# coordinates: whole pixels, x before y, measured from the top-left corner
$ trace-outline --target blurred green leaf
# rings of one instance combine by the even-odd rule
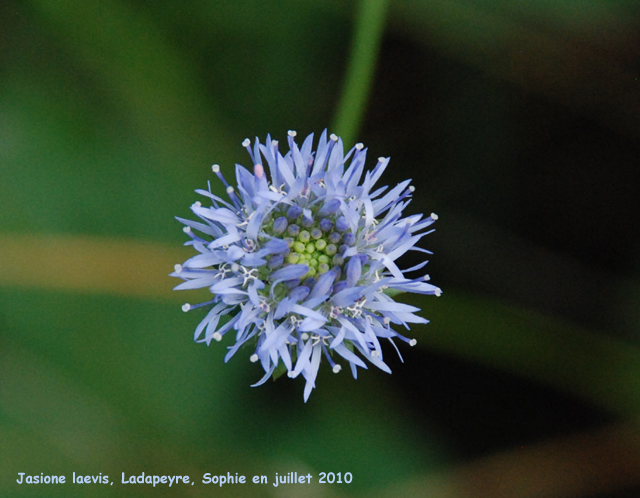
[[[408,295],[404,300],[422,307],[424,313],[432,322],[419,337],[418,344],[533,379],[569,392],[609,410],[628,417],[640,416],[640,347],[575,326],[549,316],[454,291],[447,291],[437,300]]]

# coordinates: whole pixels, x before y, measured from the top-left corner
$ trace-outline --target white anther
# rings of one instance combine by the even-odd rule
[[[263,299],[260,303],[259,307],[261,311],[265,312],[269,312],[270,310],[271,309],[269,304],[264,300]]]
[[[379,356],[379,352],[375,350],[371,352],[371,356],[373,357],[377,357]]]
[[[230,186],[226,189],[227,194],[232,194],[234,191],[234,187]]]
[[[330,318],[337,318],[342,314],[343,310],[343,308],[341,307],[331,306],[330,314]]]
[[[241,267],[243,274],[244,281],[242,286],[246,286],[249,281],[253,279],[253,280],[257,280],[259,271],[257,268],[247,269],[247,268],[243,266]],[[253,274],[253,272],[256,272],[256,275]]]
[[[212,166],[212,170],[215,174],[216,173],[220,172],[220,166],[217,164],[213,164]]]
[[[416,345],[417,344],[417,340],[415,339],[411,339],[409,342],[410,346],[412,346],[412,347]]]
[[[176,264],[174,267],[175,272],[178,273],[182,271],[182,266],[180,264]]]
[[[384,162],[385,160],[385,158],[381,156],[381,157],[378,158],[378,162]]]
[[[276,140],[272,140],[272,144],[275,148],[277,146],[279,142]]]
[[[255,354],[251,355],[250,360],[253,363],[257,362],[259,358],[257,354],[253,353]]]
[[[439,295],[440,297],[442,293],[441,289],[437,289],[435,292],[435,295],[439,297]]]
[[[231,266],[232,273],[233,272],[238,272],[238,271],[240,267],[237,263],[233,263]]]
[[[195,207],[201,207],[202,205],[200,201],[196,201],[193,205]]]
[[[364,146],[363,143],[357,143],[355,146],[356,149],[358,150],[362,150]]]
[[[415,192],[415,187],[413,186],[409,186],[410,193],[411,192]]]
[[[183,312],[188,312],[191,308],[191,307],[189,303],[187,303],[182,306],[182,307]]]
[[[437,220],[438,219],[438,215],[434,214],[436,213],[431,213],[430,217],[434,220]]]
[[[288,371],[287,374],[288,377],[290,378],[294,378],[294,372],[292,371]]]
[[[351,307],[346,307],[347,311],[351,312],[353,317],[355,318],[359,318],[362,314],[362,307],[366,301],[367,300],[362,300],[357,302]]]
[[[339,141],[338,140],[338,136],[334,134],[331,134],[330,137],[331,140],[335,142]]]
[[[430,276],[431,275],[428,274],[424,275],[423,279],[426,281],[429,281],[430,280]]]
[[[385,325],[389,325],[391,320],[390,319],[389,317],[385,317],[383,320],[383,322]]]
[[[309,334],[305,332],[301,336],[302,340],[306,341],[307,340],[309,339]]]
[[[213,339],[219,342],[222,338],[222,336],[219,332],[215,332],[213,335]]]
[[[289,136],[291,137],[295,137],[297,134],[297,132],[293,130],[289,130],[288,133]]]
[[[335,365],[334,365],[332,369],[335,374],[339,373],[342,369],[341,365],[337,364]]]
[[[187,226],[183,228],[183,232],[188,234],[191,233],[191,228]]]
[[[245,147],[251,146],[250,145],[251,143],[249,138],[247,138],[242,142],[242,146]]]

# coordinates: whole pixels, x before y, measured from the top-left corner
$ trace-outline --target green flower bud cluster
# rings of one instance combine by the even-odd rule
[[[322,218],[316,216],[317,208],[313,210],[313,221],[304,219],[301,213],[294,212],[292,217],[292,210],[284,207],[280,209],[276,208],[272,214],[273,219],[265,223],[265,232],[287,241],[290,251],[284,259],[284,263],[295,264],[304,264],[309,266],[309,272],[302,278],[307,278],[323,274],[332,269],[336,274],[336,282],[343,274],[344,258],[342,254],[347,247],[342,243],[343,237],[335,228],[335,221],[330,214]],[[287,213],[287,217],[279,216]]]
[[[285,260],[292,264],[305,264],[309,266],[309,271],[306,277],[312,277],[318,274],[322,274],[328,271],[334,266],[343,267],[344,259],[341,255],[337,253],[338,250],[335,244],[329,242],[329,240],[322,235],[315,239],[308,230],[302,230],[293,241],[291,248],[292,250]]]

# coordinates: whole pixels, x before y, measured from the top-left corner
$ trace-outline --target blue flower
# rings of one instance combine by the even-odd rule
[[[194,341],[209,343],[228,334],[235,336],[224,361],[230,359],[244,344],[252,348],[251,361],[261,363],[266,374],[253,386],[262,385],[278,369],[286,369],[289,377],[305,376],[304,396],[306,402],[313,388],[323,355],[336,374],[348,363],[355,379],[358,367],[368,368],[362,358],[390,374],[390,369],[384,362],[380,339],[388,339],[395,347],[394,338],[415,345],[416,341],[399,334],[393,327],[428,321],[415,314],[419,308],[394,301],[390,295],[401,292],[441,295],[441,289],[426,282],[430,277],[409,278],[405,274],[422,269],[428,262],[400,271],[395,261],[409,250],[431,253],[415,246],[438,216],[413,215],[401,218],[414,190],[408,179],[391,189],[384,187],[371,191],[389,163],[389,158],[380,157],[372,171],[365,171],[366,149],[359,143],[345,154],[341,140],[333,134],[328,139],[325,129],[314,152],[310,134],[300,148],[295,141],[296,132],[288,132],[289,152],[283,156],[276,141],[267,136],[266,143],[243,141],[253,163],[253,173],[236,164],[236,187],[230,186],[217,164],[211,168],[226,188],[228,202],[207,190],[195,190],[210,200],[209,208],[197,201],[191,208],[199,222],[178,218],[198,255],[177,266],[171,275],[185,280],[175,290],[208,288],[214,298],[198,305],[184,304],[184,312],[207,305],[211,309],[195,330]]]

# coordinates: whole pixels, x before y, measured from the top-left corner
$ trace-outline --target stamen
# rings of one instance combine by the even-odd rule
[[[215,332],[213,335],[213,339],[217,341],[218,342],[220,342],[222,338],[222,336],[219,332]]]
[[[322,337],[322,349],[325,356],[331,367],[333,372],[336,373],[340,372],[341,368],[341,366],[335,363],[331,357],[329,353],[328,349],[326,346],[326,339]]]
[[[241,267],[243,273],[242,277],[244,278],[243,285],[244,286],[246,286],[249,281],[252,280],[257,280],[258,278],[258,274],[259,270],[257,268],[247,269],[246,267],[242,266]],[[253,274],[253,272],[256,272],[256,275]]]
[[[298,134],[294,131],[289,129],[288,134],[288,141],[290,149],[292,152],[294,149],[294,137]]]
[[[252,363],[256,363],[259,359],[258,355],[254,353],[255,354],[251,355],[250,360]]]
[[[246,138],[242,143],[242,145],[247,151],[253,163],[256,164],[256,160],[254,156],[253,151],[251,147],[251,142],[249,138]]]
[[[239,198],[238,197],[235,193],[235,190],[233,186],[227,186],[226,188],[226,192],[229,196],[235,206],[239,211],[242,210],[242,205]]]
[[[174,271],[177,273],[180,273],[182,270],[182,265],[178,264],[177,263],[174,267]]]
[[[342,315],[343,309],[342,307],[337,307],[332,305],[331,307],[330,314],[330,318],[338,318],[338,316]]]
[[[259,308],[264,312],[268,312],[271,310],[270,306],[267,302],[266,300],[261,300]]]
[[[184,312],[188,312],[191,308],[190,304],[189,303],[185,303],[182,307],[182,311]]]

